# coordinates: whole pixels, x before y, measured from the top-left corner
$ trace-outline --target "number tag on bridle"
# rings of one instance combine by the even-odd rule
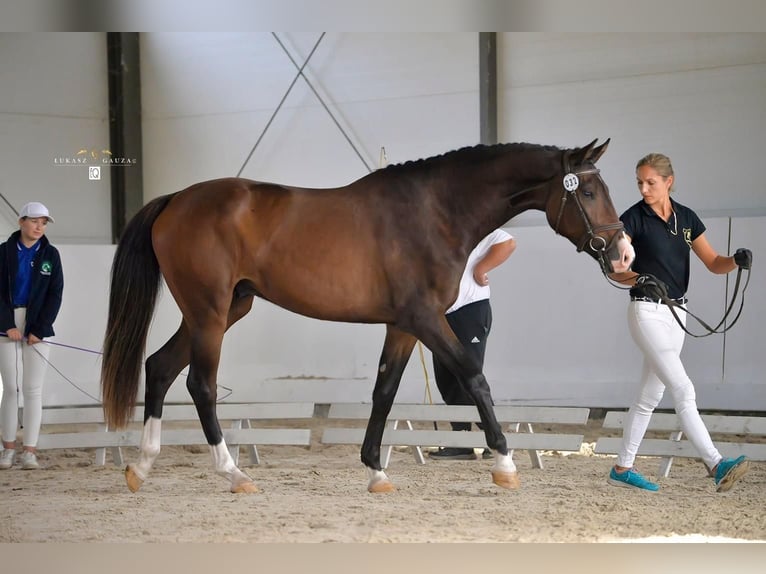
[[[563,185],[566,191],[573,192],[577,190],[579,186],[579,180],[578,176],[574,173],[567,173],[563,179]]]

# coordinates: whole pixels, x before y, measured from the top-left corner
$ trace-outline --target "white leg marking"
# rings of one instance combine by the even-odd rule
[[[502,455],[495,451],[495,464],[492,470],[496,471],[509,472],[516,472],[516,467],[512,460],[512,456],[509,450],[509,455]]]
[[[132,468],[133,472],[144,482],[161,450],[161,427],[162,423],[160,418],[149,417],[143,428],[141,442],[139,449],[139,460]]]
[[[252,482],[252,479],[238,468],[234,462],[223,438],[218,445],[210,445],[210,450],[213,460],[214,469],[216,473],[228,479],[232,485],[244,482]]]
[[[366,468],[369,481],[369,486],[382,481],[387,481],[389,480],[385,472],[381,470],[376,470],[369,467],[364,467]]]

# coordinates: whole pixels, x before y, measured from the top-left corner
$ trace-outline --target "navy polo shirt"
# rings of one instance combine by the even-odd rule
[[[13,291],[13,295],[12,299],[14,306],[26,306],[28,302],[32,278],[32,273],[33,261],[36,254],[40,247],[39,241],[29,248],[23,245],[20,240],[17,244],[18,254],[18,269]]]
[[[639,274],[650,273],[668,285],[668,297],[676,299],[684,296],[688,288],[690,273],[690,252],[692,242],[707,229],[693,210],[671,199],[671,205],[675,214],[666,222],[661,218],[642,200],[632,206],[619,217],[625,226],[625,231],[630,237],[637,256],[631,269]]]

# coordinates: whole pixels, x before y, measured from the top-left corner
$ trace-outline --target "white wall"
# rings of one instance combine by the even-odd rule
[[[613,140],[599,165],[617,206],[625,208],[639,199],[634,183],[634,170],[637,159],[657,150],[671,157],[676,173],[677,200],[690,205],[701,215],[766,214],[766,196],[759,167],[766,144],[766,34],[503,34],[500,43],[502,129],[498,137],[505,141],[533,141],[569,146],[609,137]],[[543,222],[537,214],[522,215],[518,221]]]
[[[101,181],[89,181],[86,165],[66,166],[55,161],[76,158],[79,150],[95,151],[97,158],[90,157],[91,165],[98,165],[105,149],[109,149],[106,38],[105,33],[0,33],[0,192],[17,212],[27,201],[42,201],[57,220],[47,231],[53,241],[68,243],[107,243],[111,241],[111,205],[108,169],[103,169]],[[2,239],[18,227],[16,213],[0,200],[0,232]]]
[[[678,201],[694,207],[707,223],[711,242],[723,253],[729,246],[729,216],[733,216],[730,247],[751,246],[756,262],[743,317],[730,335],[687,340],[684,356],[704,408],[766,408],[763,356],[758,329],[763,320],[761,256],[766,199],[761,186],[761,150],[766,149],[766,34],[504,34],[500,36],[500,139],[571,147],[611,136],[613,142],[599,164],[620,212],[638,199],[633,172],[636,160],[650,150],[670,154],[677,172]],[[107,277],[112,247],[67,245],[108,241],[108,179],[94,185],[75,169],[38,166],[34,149],[44,149],[46,163],[49,154],[107,141],[104,35],[4,35],[0,35],[0,183],[3,193],[17,192],[19,200],[30,192],[28,171],[40,172],[42,196],[58,219],[48,232],[65,257],[67,284],[56,342],[99,350],[106,315]],[[627,406],[641,368],[625,324],[625,295],[606,285],[595,264],[552,233],[537,214],[524,214],[508,224],[520,244],[512,260],[493,274],[494,327],[485,368],[497,400],[601,406]],[[297,72],[270,34],[141,34],[145,200],[203,180],[237,173]],[[390,163],[421,158],[475,143],[479,140],[478,43],[477,34],[331,34],[324,37],[305,72],[369,165],[377,166],[380,147],[385,145]],[[255,399],[266,385],[272,394],[282,378],[305,379],[305,398],[322,401],[325,381],[348,381],[343,400],[368,400],[383,337],[384,327],[324,323],[300,317],[258,301],[252,312],[226,335],[220,383],[234,389],[232,399]],[[312,187],[340,186],[367,173],[367,168],[300,78],[242,174],[246,177]],[[703,271],[695,260],[691,293],[693,309],[712,322],[721,314],[727,281]],[[74,382],[97,394],[97,366],[89,353],[57,347],[54,364]],[[164,299],[150,337],[150,352],[177,328],[178,310]],[[399,400],[424,400],[424,374],[415,352],[400,391]],[[50,401],[72,402],[83,395],[53,371],[49,375]],[[279,34],[300,64],[319,34]],[[178,383],[170,398],[186,398]]]
[[[246,34],[145,34],[141,36],[143,107],[145,199],[171,192],[201,180],[236,175],[298,72],[270,34]],[[377,168],[382,145],[386,147],[390,163],[434,155],[478,141],[478,102],[477,98],[478,42],[476,34],[331,34],[324,37],[306,69],[306,75],[371,168]],[[303,79],[298,79],[243,172],[242,177],[308,187],[329,187],[344,185],[369,172]],[[301,66],[320,34],[280,34],[280,38]]]

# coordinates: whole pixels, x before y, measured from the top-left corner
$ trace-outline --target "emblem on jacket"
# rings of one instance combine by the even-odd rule
[[[692,246],[691,233],[691,229],[689,228],[683,228],[683,235],[684,239],[690,248]]]
[[[41,265],[40,270],[41,275],[51,275],[52,268],[52,264],[48,261],[44,261]]]

